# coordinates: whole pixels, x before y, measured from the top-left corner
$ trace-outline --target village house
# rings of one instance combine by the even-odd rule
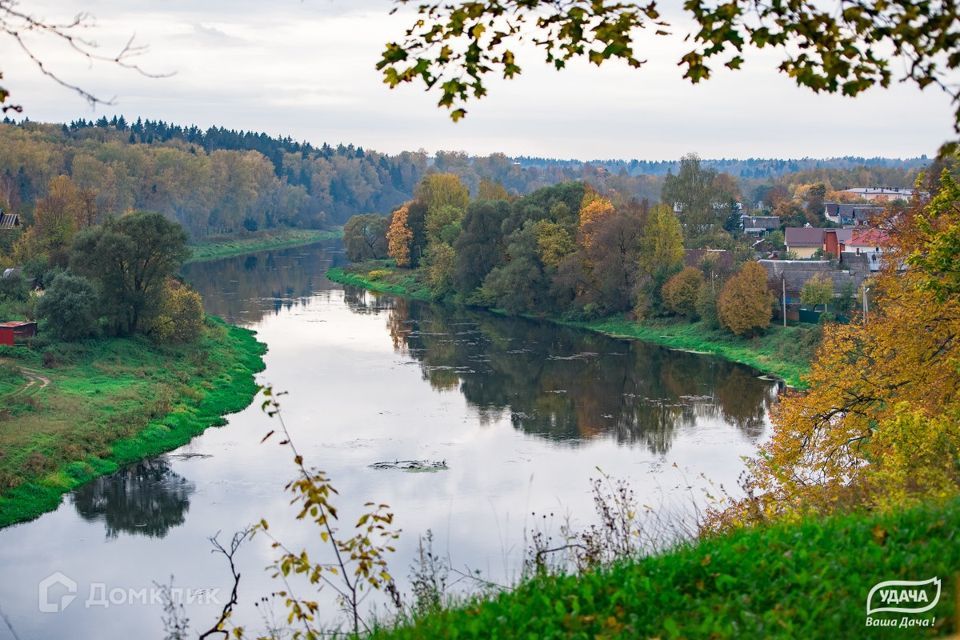
[[[785,230],[785,243],[787,252],[793,254],[800,259],[808,259],[813,257],[817,252],[822,250],[824,246],[824,235],[825,229],[812,227],[792,227]]]
[[[780,228],[780,218],[776,216],[761,216],[741,215],[741,227],[746,235],[761,237]]]
[[[912,188],[874,187],[860,187],[843,190],[843,192],[864,200],[879,202],[891,202],[897,200],[909,200],[916,195],[923,199],[929,196],[924,192],[919,192]]]
[[[835,259],[839,260],[854,232],[854,228],[842,228],[838,229],[824,229],[824,235],[823,246],[824,254],[831,256]]]
[[[872,205],[852,203],[844,203],[828,202],[824,204],[824,215],[827,220],[836,224],[845,226],[852,225],[863,226],[868,224],[872,217],[882,214],[885,209],[883,205]]]
[[[18,341],[31,338],[35,336],[37,332],[37,322],[32,322],[13,321],[9,322],[0,323],[0,345],[12,346]]]
[[[816,276],[827,277],[833,282],[834,298],[840,297],[845,290],[858,290],[867,274],[854,271],[837,269],[831,261],[825,260],[758,260],[759,264],[767,271],[769,290],[773,293],[777,303],[777,317],[782,320],[781,309],[786,296],[787,320],[796,322],[800,320],[801,292],[807,281]]]
[[[869,265],[870,271],[879,271],[882,267],[882,256],[884,252],[884,248],[888,241],[888,236],[884,231],[877,229],[863,229],[861,230],[854,230],[850,238],[845,245],[845,251],[865,256]]]

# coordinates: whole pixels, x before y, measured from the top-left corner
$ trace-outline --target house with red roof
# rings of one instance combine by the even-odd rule
[[[888,236],[885,231],[878,229],[855,229],[845,244],[844,251],[866,256],[871,271],[879,271],[882,266],[882,256],[889,241]]]

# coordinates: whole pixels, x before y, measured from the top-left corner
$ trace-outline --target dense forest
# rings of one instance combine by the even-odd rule
[[[22,213],[29,224],[37,202],[49,196],[53,179],[65,175],[96,219],[133,210],[157,211],[181,223],[193,239],[282,227],[320,228],[341,224],[353,215],[372,212],[385,214],[413,197],[416,186],[427,173],[455,173],[474,197],[485,180],[500,185],[512,196],[528,194],[546,186],[573,181],[587,182],[598,192],[614,200],[660,200],[662,187],[682,167],[680,162],[616,161],[583,162],[509,157],[501,154],[479,157],[460,152],[439,152],[430,157],[423,150],[389,155],[349,145],[317,146],[285,137],[213,127],[207,129],[139,119],[133,122],[118,117],[58,125],[6,119],[0,125],[0,208]],[[835,188],[880,184],[903,187],[911,183],[925,159],[903,160],[842,158],[826,160],[704,160],[703,166],[733,179],[748,202],[754,203],[776,185],[825,181]]]

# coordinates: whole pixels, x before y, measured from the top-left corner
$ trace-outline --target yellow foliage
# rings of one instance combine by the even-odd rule
[[[749,334],[767,328],[772,317],[772,306],[773,298],[767,286],[767,272],[761,265],[755,262],[747,262],[737,274],[730,278],[724,286],[718,299],[717,310],[721,324],[737,335]]]
[[[774,434],[749,466],[748,497],[713,515],[715,527],[777,519],[796,519],[807,514],[825,514],[853,508],[888,509],[958,494],[960,485],[960,291],[950,286],[931,292],[930,281],[950,282],[942,267],[919,262],[907,272],[896,272],[892,258],[889,267],[870,286],[876,294],[867,324],[826,325],[824,339],[807,380],[810,392],[786,394],[774,411]],[[956,210],[956,199],[935,198],[921,211],[910,212],[894,221],[894,257],[911,256],[931,245],[931,237],[947,237],[960,227],[960,211]],[[923,225],[925,219],[940,219],[938,229]]]
[[[580,242],[584,248],[590,250],[593,246],[593,232],[595,225],[615,214],[615,209],[610,201],[604,198],[598,197],[591,199],[581,208],[579,215],[579,224],[578,231]]]
[[[160,313],[153,321],[149,330],[151,337],[158,342],[192,342],[199,337],[203,327],[204,315],[202,300],[201,296],[193,289],[176,281],[172,280],[167,283],[162,309]]]
[[[556,268],[564,257],[573,252],[576,247],[569,233],[563,225],[545,220],[536,222],[536,235],[539,255],[544,265]]]

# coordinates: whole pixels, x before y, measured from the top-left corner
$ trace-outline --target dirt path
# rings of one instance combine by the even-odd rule
[[[50,379],[44,376],[39,372],[28,368],[20,367],[21,373],[27,378],[27,382],[20,388],[6,395],[6,397],[14,397],[26,395],[32,395],[46,388],[50,383]]]

